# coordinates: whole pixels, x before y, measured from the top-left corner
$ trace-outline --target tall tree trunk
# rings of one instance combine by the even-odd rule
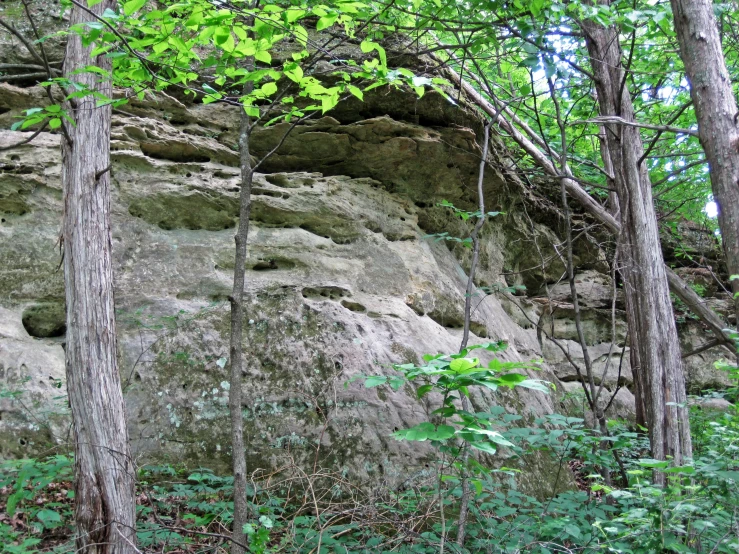
[[[243,357],[243,338],[245,270],[251,202],[251,190],[254,172],[252,168],[249,143],[251,122],[245,110],[241,107],[239,145],[240,151],[241,181],[239,222],[235,240],[235,260],[233,288],[230,298],[231,306],[231,326],[230,345],[231,367],[229,399],[229,407],[231,423],[232,459],[234,478],[234,515],[232,535],[231,554],[244,554],[246,541],[243,526],[247,522],[248,512],[246,491],[247,481],[247,471],[244,438],[242,404]]]
[[[639,368],[634,368],[639,390],[643,395],[653,458],[663,459],[670,455],[678,466],[693,457],[687,413],[685,388],[681,357],[672,307],[669,296],[669,287],[662,254],[648,171],[642,161],[643,147],[638,128],[606,124],[606,142],[619,202],[624,264],[622,274],[628,299],[632,346],[638,349]],[[600,116],[618,116],[628,121],[634,121],[634,111],[625,81],[618,31],[613,27],[605,27],[592,21],[584,21],[580,23],[584,30],[598,97]]]
[[[739,274],[739,112],[722,50],[717,22],[713,10],[713,3],[709,0],[671,0],[672,8],[681,55],[690,84],[691,95],[699,126],[699,138],[709,164],[713,195],[718,207],[718,217],[727,264],[731,274]],[[734,294],[739,293],[739,280],[733,280]],[[739,326],[739,298],[735,303]]]
[[[724,344],[733,348],[734,342],[724,331],[726,325],[705,303],[703,299],[672,270],[665,265],[664,269],[671,290]],[[560,174],[544,151],[537,147],[527,136],[537,137],[533,130],[522,120],[510,111],[506,112],[504,104],[496,100],[498,107],[503,106],[502,114],[498,119],[498,123],[547,174],[559,179]],[[621,223],[599,203],[574,179],[568,178],[565,182],[568,194],[578,201],[585,210],[613,233],[620,233]],[[444,72],[456,84],[486,113],[492,117],[496,116],[498,110],[452,69],[447,67]],[[474,75],[469,76],[484,88],[485,84],[476,79]],[[536,143],[544,142],[539,136]],[[525,131],[526,135],[520,129]]]
[[[62,140],[64,208],[63,233],[65,288],[67,311],[66,364],[68,393],[74,424],[75,454],[75,511],[78,551],[85,553],[126,554],[135,552],[135,514],[134,471],[129,449],[124,407],[116,355],[117,349],[111,253],[110,200],[110,140],[111,106],[97,107],[95,98],[88,96],[65,106],[77,124],[65,126],[68,137]],[[110,72],[112,63],[105,56],[91,57],[92,46],[84,47],[79,36],[72,32],[68,36],[63,73],[70,79],[111,98],[112,92],[111,81],[94,73],[72,73],[92,64]],[[71,14],[71,26],[92,20],[92,16],[75,6]],[[106,8],[115,9],[117,2],[106,0],[89,9],[101,15]]]

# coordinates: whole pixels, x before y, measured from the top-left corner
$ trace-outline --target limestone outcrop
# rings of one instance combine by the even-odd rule
[[[392,374],[391,364],[418,361],[423,354],[458,350],[470,250],[439,235],[466,237],[471,228],[437,203],[445,199],[463,209],[475,209],[480,123],[473,113],[430,92],[420,99],[400,90],[372,94],[365,105],[350,101],[324,117],[298,126],[255,179],[247,271],[246,394],[244,405],[250,468],[277,465],[287,456],[303,462],[318,456],[363,479],[398,479],[423,469],[429,450],[390,438],[391,431],[426,419],[430,405],[418,402],[410,385],[395,393],[350,382],[359,375]],[[228,314],[239,179],[234,107],[189,105],[161,93],[129,103],[114,114],[112,132],[113,234],[120,361],[133,449],[139,460],[164,460],[221,468],[228,462]],[[64,397],[64,301],[58,239],[61,211],[59,135],[42,132],[33,142],[0,153],[0,458],[32,455],[69,440],[69,422]],[[577,362],[583,355],[575,336],[569,287],[563,280],[559,215],[554,205],[532,197],[522,183],[505,143],[497,136],[490,151],[484,189],[489,209],[500,213],[483,228],[481,260],[473,306],[472,341],[505,340],[510,346],[501,356],[508,360],[544,359],[537,377],[560,385],[559,392],[480,392],[472,399],[477,409],[499,404],[511,412],[533,416],[565,409],[562,391],[575,391],[577,376],[560,348],[536,330],[540,322]],[[620,417],[633,415],[632,379],[621,300],[610,280],[606,253],[587,235],[574,244],[587,342],[608,391],[619,394],[613,408]],[[44,101],[39,88],[0,87],[0,148],[14,144],[28,135],[7,130],[21,110]],[[688,360],[689,386],[694,390],[723,383],[711,364],[724,353],[715,348]],[[260,157],[279,141],[285,126],[276,125],[255,134],[253,152]],[[682,325],[686,352],[707,340],[697,322]]]

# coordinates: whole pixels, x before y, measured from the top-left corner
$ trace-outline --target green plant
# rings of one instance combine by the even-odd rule
[[[691,283],[693,284],[690,284],[691,288],[701,297],[705,297],[707,288],[705,285],[695,283]]]
[[[459,243],[466,248],[472,248],[473,242],[472,237],[462,238],[456,237],[451,235],[447,232],[436,233],[423,235],[422,238],[431,238],[438,242],[443,240],[446,241]],[[447,200],[443,200],[435,205],[450,209],[454,215],[458,217],[463,221],[467,221],[473,218],[480,218],[482,213],[478,210],[473,212],[460,209]],[[485,214],[490,217],[495,217],[499,215],[504,215],[504,212],[491,211]]]
[[[399,440],[416,441],[431,441],[443,451],[450,451],[458,455],[458,447],[451,446],[450,439],[468,442],[472,447],[490,454],[495,454],[496,445],[514,446],[492,427],[487,414],[467,412],[455,404],[469,395],[471,387],[482,387],[495,391],[502,387],[512,388],[521,387],[548,392],[550,387],[543,381],[531,379],[523,374],[511,372],[515,369],[539,370],[537,364],[524,362],[504,362],[496,358],[484,365],[479,358],[469,357],[470,352],[479,349],[498,353],[507,346],[503,341],[470,346],[459,353],[450,355],[442,354],[424,356],[425,365],[397,364],[393,366],[402,376],[377,376],[365,377],[364,385],[369,388],[387,384],[396,391],[407,383],[417,385],[416,396],[420,400],[433,391],[441,396],[440,406],[430,413],[438,417],[438,422],[423,422],[413,427],[394,432],[393,437]]]
[[[43,460],[32,459],[3,462],[0,466],[0,491],[6,491],[6,495],[0,492],[0,505],[4,504],[4,512],[11,521],[22,521],[25,528],[24,533],[0,520],[0,542],[3,546],[0,552],[11,554],[29,554],[35,552],[42,535],[69,534],[71,517],[71,506],[69,502],[74,496],[69,482],[72,478],[72,459],[65,455],[56,455]]]
[[[474,474],[465,551],[495,553],[612,552],[646,554],[657,552],[734,553],[739,546],[737,515],[739,511],[739,414],[734,410],[709,417],[696,408],[690,416],[696,442],[694,464],[677,469],[645,457],[647,439],[616,421],[609,426],[612,449],[620,452],[630,482],[605,484],[601,476],[591,470],[599,465],[616,463],[596,447],[602,438],[578,418],[550,414],[522,427],[523,417],[495,407],[486,412],[459,415],[451,426],[461,432],[463,419],[499,433],[500,442],[491,442],[491,446],[503,446],[515,456],[550,456],[564,479],[569,466],[577,468],[580,488],[536,498],[517,489],[516,481],[521,471],[504,468],[494,471],[484,467]],[[437,484],[427,482],[400,490],[378,487],[367,493],[348,484],[344,477],[320,466],[313,475],[287,466],[281,474],[272,474],[249,491],[251,518],[245,530],[251,552],[321,553],[436,553],[450,526],[442,523],[440,507],[449,518],[456,514],[461,495],[460,480],[451,474],[443,480],[444,494],[440,497]],[[201,468],[194,471],[164,465],[142,467],[139,471],[138,539],[141,552],[197,552],[222,545],[232,520],[232,479]],[[59,508],[48,491],[60,491],[69,484],[71,458],[57,456],[46,459],[6,463],[0,471],[0,504],[20,490],[14,513],[35,525],[13,527],[8,520],[0,519],[1,554],[33,554],[70,540],[72,528],[69,499]],[[444,418],[439,414],[440,423],[432,429],[416,426],[416,439],[407,438],[409,428],[399,435],[402,440],[427,440],[452,449],[454,438],[444,439]],[[449,388],[487,369],[480,364],[463,370],[464,362],[450,375],[421,377],[421,387],[446,376]],[[403,387],[411,383],[402,370],[377,385]],[[652,471],[665,471],[670,477],[665,488],[653,486]],[[444,367],[464,358],[429,359],[424,367]],[[49,520],[43,510],[55,510],[63,521]],[[447,542],[447,552],[460,552]]]

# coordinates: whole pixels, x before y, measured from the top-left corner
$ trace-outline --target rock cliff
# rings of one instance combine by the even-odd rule
[[[423,354],[458,350],[470,250],[429,236],[442,233],[465,238],[471,229],[438,204],[445,199],[462,208],[474,209],[481,123],[472,111],[430,92],[422,98],[394,89],[372,94],[364,104],[348,101],[327,116],[298,126],[255,179],[247,271],[246,394],[244,405],[250,468],[276,466],[288,456],[302,462],[318,457],[361,478],[393,480],[423,469],[430,451],[389,438],[392,430],[423,421],[430,406],[417,401],[410,387],[391,393],[349,382],[358,375],[391,374],[391,363],[418,361]],[[126,105],[114,113],[112,134],[113,234],[121,369],[133,449],[139,460],[224,467],[229,458],[227,403],[228,302],[233,266],[233,237],[238,211],[237,111],[227,106],[189,104],[160,93]],[[59,135],[42,132],[33,142],[0,153],[0,458],[33,455],[69,441],[69,421],[64,393],[64,299],[58,240],[61,211]],[[509,360],[544,359],[539,377],[560,385],[558,392],[477,393],[473,401],[479,410],[495,404],[527,417],[564,410],[563,393],[579,386],[566,356],[535,328],[541,321],[577,361],[581,356],[559,254],[561,218],[543,182],[537,197],[523,180],[506,143],[495,136],[484,181],[488,208],[502,213],[483,227],[481,266],[477,274],[471,342],[506,340],[510,346],[501,356]],[[617,296],[615,326],[611,322],[613,289],[606,254],[598,236],[585,233],[575,243],[579,288],[583,297],[586,338],[610,392],[620,386],[613,413],[630,418],[633,401],[624,316]],[[45,101],[40,88],[0,85],[0,128],[8,129],[21,110]],[[720,348],[688,359],[688,377],[693,390],[722,384],[722,376],[711,369]],[[255,134],[253,152],[259,157],[277,143],[285,128],[278,124]],[[706,340],[696,322],[682,324],[686,352]],[[3,129],[0,147],[16,143],[28,135]]]

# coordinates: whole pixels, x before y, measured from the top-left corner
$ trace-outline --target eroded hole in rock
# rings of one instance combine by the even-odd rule
[[[11,155],[10,158],[11,161],[19,161],[20,159],[21,158],[17,155]]]
[[[213,175],[218,178],[230,179],[231,178],[238,177],[239,173],[235,172],[231,173],[220,170],[216,170]]]
[[[296,263],[292,260],[276,258],[271,258],[269,259],[260,259],[250,268],[255,271],[283,270],[292,269],[296,266]]]
[[[484,338],[488,337],[487,327],[483,324],[475,321],[470,321],[470,331],[479,337]]]
[[[141,152],[150,158],[181,162],[204,163],[212,161],[210,157],[199,152],[195,151],[191,148],[178,148],[170,144],[164,144],[140,143]]]
[[[459,329],[464,327],[464,321],[461,314],[455,314],[445,311],[435,310],[427,314],[433,321],[446,328]]]
[[[66,320],[64,302],[46,302],[32,305],[26,308],[22,315],[22,324],[30,336],[40,338],[47,338],[64,336],[66,329]]]
[[[238,203],[232,198],[215,196],[199,191],[178,195],[165,195],[161,194],[138,198],[131,203],[128,210],[131,215],[142,219],[167,231],[178,229],[218,231],[235,227],[238,211]]]
[[[341,305],[351,311],[362,313],[366,312],[366,307],[359,303],[346,300],[342,300]]]
[[[270,183],[277,186],[288,187],[290,186],[290,182],[287,176],[283,174],[272,174],[265,176],[266,180]]]
[[[252,193],[257,196],[261,195],[276,198],[281,198],[286,199],[290,197],[290,195],[279,191],[275,191],[267,189],[258,188],[254,188]]]
[[[302,289],[302,295],[304,298],[320,300],[326,299],[337,300],[344,297],[351,296],[351,293],[347,290],[343,288],[335,286],[327,286],[323,287],[306,287]]]
[[[278,173],[265,175],[265,179],[271,184],[285,188],[298,188],[302,186],[312,186],[316,180],[308,177],[297,177],[293,176],[289,177],[286,174]]]

